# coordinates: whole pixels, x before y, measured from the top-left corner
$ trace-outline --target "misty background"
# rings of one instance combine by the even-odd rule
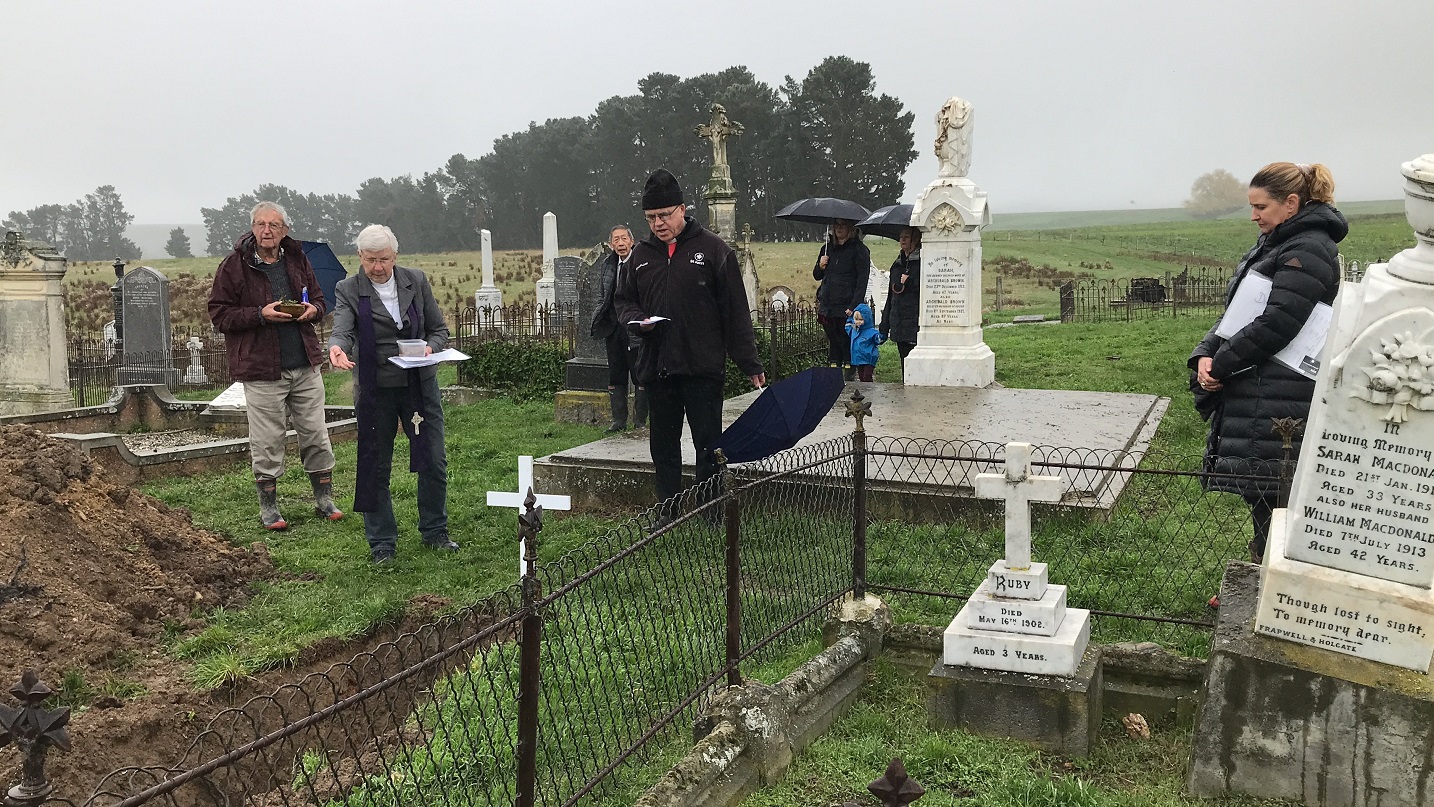
[[[353,194],[367,180],[435,172],[457,154],[479,161],[500,139],[555,118],[590,117],[606,100],[639,94],[639,81],[656,72],[687,79],[743,65],[757,81],[775,89],[837,55],[869,66],[876,96],[889,95],[911,117],[916,158],[901,175],[900,201],[910,201],[935,174],[933,115],[947,97],[957,94],[976,105],[972,179],[989,192],[994,212],[1178,208],[1201,173],[1224,168],[1242,180],[1273,159],[1326,163],[1334,173],[1340,201],[1399,198],[1398,164],[1434,148],[1434,50],[1418,33],[1428,3],[1399,0],[1355,6],[1333,2],[1079,3],[761,3],[737,2],[658,6],[565,2],[506,4],[434,2],[399,7],[373,2],[301,2],[269,6],[166,2],[4,3],[8,44],[0,75],[16,100],[0,133],[0,213],[71,202],[112,184],[135,221],[129,232],[148,257],[160,257],[171,227],[183,224],[196,252],[204,252],[201,212],[270,182],[307,194]],[[742,149],[765,134],[735,113],[749,131],[729,144],[740,192]],[[709,150],[691,132],[701,117],[678,126],[699,156]],[[695,197],[705,174],[682,178]]]

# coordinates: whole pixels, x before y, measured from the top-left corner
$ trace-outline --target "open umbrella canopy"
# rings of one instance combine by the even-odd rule
[[[774,215],[775,218],[817,224],[830,224],[839,219],[859,221],[867,217],[869,213],[867,209],[857,203],[842,199],[827,197],[817,197],[798,200],[784,207]]]
[[[323,293],[326,306],[332,311],[336,301],[335,290],[337,283],[345,277],[347,273],[345,268],[327,243],[321,242],[301,241],[303,251],[313,267]]]
[[[812,368],[770,385],[719,437],[710,448],[723,450],[729,462],[736,463],[756,461],[791,447],[812,431],[831,409],[845,386],[841,370],[835,367]]]
[[[902,230],[910,226],[910,220],[913,208],[913,204],[898,204],[880,208],[861,221],[857,225],[864,233],[877,235],[895,240],[899,238]]]

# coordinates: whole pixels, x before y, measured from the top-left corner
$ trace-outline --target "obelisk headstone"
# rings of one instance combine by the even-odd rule
[[[66,259],[47,244],[25,240],[20,232],[7,231],[0,249],[0,416],[53,411],[74,406],[69,384],[62,282],[67,269]]]
[[[540,309],[545,306],[550,308],[556,304],[556,291],[555,262],[558,256],[558,244],[557,221],[555,214],[549,211],[543,217],[543,242],[542,277],[535,283],[536,301]]]
[[[481,310],[498,308],[502,306],[502,290],[495,286],[491,232],[484,228],[480,232],[481,256],[481,286],[475,291],[475,308]]]
[[[952,97],[936,117],[938,133],[934,148],[940,164],[939,177],[927,187],[913,207],[911,225],[922,229],[922,285],[919,316],[921,340],[905,361],[904,384],[923,386],[985,387],[994,382],[994,352],[983,342],[981,291],[981,229],[991,223],[985,192],[967,178],[971,154],[972,106],[961,98]]]

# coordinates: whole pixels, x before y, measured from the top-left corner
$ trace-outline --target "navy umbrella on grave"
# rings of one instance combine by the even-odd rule
[[[910,220],[913,209],[913,204],[898,204],[880,208],[864,219],[859,221],[857,225],[864,233],[881,236],[894,240],[899,239],[902,231],[910,226]]]
[[[839,367],[814,367],[770,385],[710,446],[711,450],[721,449],[731,463],[751,462],[763,459],[792,446],[812,432],[833,406],[843,390],[844,381]]]
[[[775,214],[774,218],[817,224],[831,224],[838,220],[860,221],[869,215],[869,211],[864,207],[854,202],[842,199],[829,197],[815,197],[796,201],[784,207]]]
[[[335,305],[336,295],[335,288],[338,282],[346,276],[347,271],[326,242],[301,241],[302,247],[314,270],[323,294],[326,306],[332,311]]]

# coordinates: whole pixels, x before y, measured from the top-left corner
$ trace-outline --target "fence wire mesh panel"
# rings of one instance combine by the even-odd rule
[[[1034,505],[1032,516],[1032,553],[1035,560],[1049,564],[1049,581],[1068,586],[1068,605],[1097,611],[1093,639],[1101,641],[1157,640],[1202,656],[1215,618],[1205,603],[1218,589],[1227,560],[1247,558],[1251,531],[1249,509],[1240,496],[1205,492],[1201,457],[1148,453],[1144,454],[1037,446],[1030,473],[1065,477],[1066,491],[1059,505]],[[901,619],[946,624],[959,606],[949,600],[966,598],[982,582],[991,563],[1004,555],[1004,503],[972,498],[975,473],[1005,473],[1002,445],[883,438],[874,441],[868,457],[873,495],[896,479],[915,489],[945,487],[946,493],[906,499],[903,506],[880,508],[868,531],[868,586],[890,593]],[[1279,464],[1251,461],[1231,470],[1231,477],[1278,486]]]
[[[1182,316],[1214,316],[1223,311],[1226,287],[1229,277],[1225,270],[1187,270],[1177,274],[1168,273],[1163,277],[1071,280],[1064,283],[1059,288],[1061,318],[1063,322],[1099,322],[1178,318]]]
[[[174,765],[123,768],[104,777],[85,804],[94,805],[349,805],[449,804],[512,805],[514,797],[514,744],[518,685],[516,628],[520,614],[515,592],[492,596],[483,602],[394,639],[354,658],[213,717]]]

